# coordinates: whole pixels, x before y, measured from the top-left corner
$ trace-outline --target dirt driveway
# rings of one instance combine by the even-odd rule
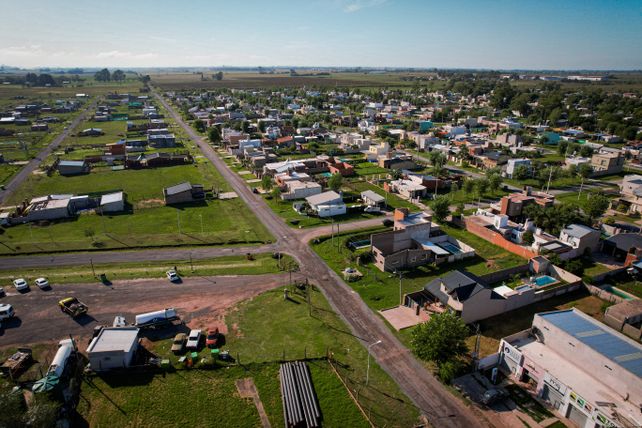
[[[226,309],[241,301],[287,283],[288,274],[200,277],[185,278],[182,284],[172,284],[165,280],[151,279],[116,281],[109,287],[99,283],[54,285],[50,291],[44,291],[32,286],[31,291],[22,294],[12,290],[7,290],[7,296],[0,299],[0,303],[11,303],[16,311],[16,318],[8,322],[4,322],[0,332],[0,347],[36,343],[61,339],[70,334],[83,336],[91,334],[94,327],[99,324],[111,324],[115,315],[124,315],[129,322],[133,322],[135,314],[170,307],[176,308],[183,320],[189,323],[191,327],[206,327],[220,323]],[[74,295],[89,306],[89,315],[75,320],[64,314],[57,308],[57,303],[60,299]]]

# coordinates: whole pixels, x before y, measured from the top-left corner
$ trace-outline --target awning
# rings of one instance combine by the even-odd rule
[[[429,250],[438,255],[447,255],[451,254],[451,253],[434,243],[430,241],[424,241],[422,242],[418,241],[418,242],[424,250]]]

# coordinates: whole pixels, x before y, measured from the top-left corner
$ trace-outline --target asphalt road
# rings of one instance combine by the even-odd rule
[[[12,304],[16,312],[16,317],[11,321],[3,322],[0,331],[0,342],[1,346],[39,343],[61,339],[63,335],[89,336],[96,325],[111,325],[115,316],[122,315],[132,323],[136,314],[172,307],[176,308],[183,321],[188,322],[205,314],[210,315],[218,310],[222,311],[233,304],[287,283],[288,275],[284,273],[264,275],[205,277],[185,277],[182,283],[174,284],[166,280],[153,279],[116,281],[109,286],[94,282],[82,284],[54,284],[50,290],[41,290],[33,285],[28,292],[20,293],[11,288],[5,287],[7,294],[0,302]],[[89,307],[88,315],[73,319],[60,311],[57,305],[57,301],[73,295]]]
[[[50,144],[37,154],[38,155],[26,165],[16,174],[12,178],[5,186],[5,190],[0,190],[0,205],[20,186],[25,179],[39,167],[43,160],[45,160],[78,125],[85,117],[85,113],[96,105],[95,101],[84,108],[82,112],[78,114],[71,124],[53,139]]]
[[[271,210],[260,196],[253,194],[242,178],[228,168],[224,162],[217,156],[213,148],[198,135],[163,98],[153,92],[173,118],[187,133],[198,146],[206,158],[210,160],[237,194],[276,237],[280,248],[295,257],[299,263],[301,272],[318,285],[333,308],[349,326],[355,336],[366,346],[379,340],[383,343],[371,348],[371,354],[382,368],[394,379],[401,389],[426,416],[432,425],[442,427],[479,427],[487,425],[479,421],[481,417],[473,408],[466,406],[456,398],[431,374],[423,366],[397,338],[377,315],[367,307],[358,294],[342,281],[306,243],[298,239],[297,233],[290,228]]]

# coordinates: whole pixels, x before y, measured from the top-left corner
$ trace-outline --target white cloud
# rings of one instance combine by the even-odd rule
[[[111,50],[113,51],[100,52],[94,55],[95,58],[103,59],[107,58],[111,59],[115,58],[120,59],[132,59],[136,60],[145,59],[152,59],[160,57],[155,53],[134,53],[127,51]]]
[[[353,13],[359,11],[363,9],[372,7],[379,6],[387,2],[387,0],[354,0],[348,2],[343,5],[344,12],[349,13]]]

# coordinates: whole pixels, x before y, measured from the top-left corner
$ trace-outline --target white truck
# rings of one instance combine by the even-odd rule
[[[167,308],[165,309],[136,315],[135,320],[135,326],[141,328],[150,328],[161,327],[169,324],[176,320],[180,319],[175,309],[173,308]]]

